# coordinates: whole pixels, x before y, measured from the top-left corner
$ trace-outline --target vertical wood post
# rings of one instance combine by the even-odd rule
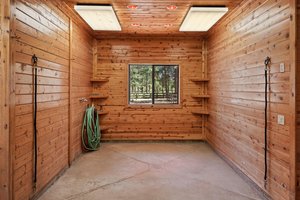
[[[9,71],[10,65],[10,0],[2,0],[0,4],[1,29],[0,38],[0,63],[0,92],[1,90],[0,99],[0,160],[0,197],[4,199],[11,199],[11,182],[12,180],[10,174],[11,173],[10,168],[10,137],[9,132],[10,128],[9,123],[9,96],[10,92],[9,89],[10,75]]]
[[[207,42],[205,37],[202,41],[202,64],[201,77],[204,79],[208,78],[207,77]],[[202,115],[202,135],[206,138],[207,119],[207,116]],[[202,94],[207,94],[208,91],[207,86],[208,88],[207,82],[203,82],[201,83],[202,87]],[[202,109],[204,110],[208,110],[208,99],[203,98],[202,101]]]
[[[15,104],[16,106],[15,99],[15,47],[16,39],[10,39],[10,52],[9,50],[10,59],[8,80],[9,86],[9,95],[8,99],[9,103],[9,132],[10,140],[9,138],[10,150],[10,198],[8,199],[15,199],[15,194],[13,180],[14,180],[14,176],[15,154]],[[10,12],[10,34],[15,34],[16,32],[16,5],[15,0],[10,0],[10,4],[7,8],[6,11]],[[9,2],[9,0],[5,1]]]
[[[72,137],[73,130],[72,125],[72,113],[73,109],[72,102],[73,95],[72,94],[72,76],[73,72],[72,67],[73,54],[72,50],[73,36],[73,22],[71,18],[70,17],[69,24],[69,122],[68,141],[68,158],[69,166],[70,166],[73,160],[72,143],[73,140]]]
[[[290,18],[290,59],[291,63],[290,74],[290,113],[292,113],[290,127],[290,199],[292,200],[296,198],[296,181],[297,177],[296,170],[296,165],[297,161],[296,154],[296,120],[297,120],[296,115],[297,115],[296,108],[296,94],[296,80],[297,76],[296,76],[297,46],[296,40],[297,36],[297,0],[290,0],[291,17]]]
[[[97,75],[97,64],[98,60],[97,49],[97,39],[94,39],[93,42],[93,77],[94,79]]]

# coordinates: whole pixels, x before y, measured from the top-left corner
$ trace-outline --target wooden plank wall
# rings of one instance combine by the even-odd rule
[[[37,116],[38,138],[38,158],[37,193],[42,189],[68,165],[81,151],[80,140],[82,117],[85,105],[79,105],[79,97],[86,97],[86,95],[91,93],[92,88],[90,84],[90,79],[92,75],[92,38],[81,26],[74,23],[70,26],[71,17],[74,21],[72,14],[63,2],[54,0],[16,0],[15,5],[12,34],[14,38],[13,57],[13,64],[12,68],[14,72],[12,79],[15,83],[14,88],[15,92],[14,123],[14,137],[13,184],[13,189],[14,199],[27,199],[34,194],[32,187],[32,171],[33,155],[32,151],[33,143],[33,133],[32,76],[31,57],[34,53],[39,58],[38,65],[38,112]]]
[[[0,1],[0,63],[0,122],[0,184],[0,199],[10,199],[10,185],[10,148],[9,139],[10,141],[9,134],[9,80],[8,82],[9,72],[10,55],[9,46],[9,34],[10,22],[9,18],[10,14],[9,10],[10,0]]]
[[[210,115],[207,135],[208,141],[214,148],[238,167],[245,174],[263,189],[264,185],[264,60],[269,55],[272,60],[270,80],[271,82],[269,99],[269,120],[268,124],[269,144],[268,163],[269,167],[268,180],[266,191],[273,199],[293,199],[294,194],[293,187],[293,165],[292,160],[293,150],[293,127],[294,113],[290,111],[292,97],[290,83],[294,73],[290,73],[292,64],[290,57],[290,15],[292,10],[288,0],[246,0],[231,14],[224,19],[209,33],[208,44],[208,64],[210,81],[209,86],[209,93],[211,97],[209,104]],[[285,115],[285,125],[277,125],[277,114]],[[280,74],[279,69],[280,62],[285,64],[285,72]]]
[[[201,84],[197,84],[188,80],[191,78],[199,77],[204,73],[202,69],[203,59],[202,54],[203,40],[201,37],[197,38],[155,37],[120,37],[118,38],[107,38],[99,39],[97,46],[98,63],[94,73],[94,77],[100,77],[109,78],[109,82],[103,83],[99,86],[95,88],[95,92],[108,95],[107,99],[95,101],[95,105],[101,105],[104,111],[108,111],[110,114],[101,116],[100,125],[103,127],[110,127],[107,132],[102,132],[102,139],[107,140],[199,140],[204,139],[204,135],[202,131],[202,117],[190,114],[192,110],[202,108],[203,104],[190,96],[194,93],[200,93],[204,88]],[[180,106],[166,107],[140,107],[128,106],[127,91],[128,93],[128,63],[155,64],[180,64],[180,91],[181,93]]]
[[[37,2],[33,0],[17,0],[15,3],[16,8],[15,33],[18,37],[15,43],[15,62],[14,66],[15,74],[15,101],[16,105],[15,110],[15,150],[14,173],[14,189],[15,199],[28,199],[33,194],[32,185],[32,171],[33,155],[32,151],[33,143],[33,133],[32,76],[31,57],[34,53],[39,58],[38,65],[38,111],[37,115],[38,141],[38,158],[37,191],[41,189],[55,176],[63,169],[68,166],[68,113],[69,109],[68,105],[69,93],[69,19],[49,1],[43,0]]]
[[[73,161],[81,152],[81,132],[82,122],[85,111],[86,106],[91,103],[89,97],[92,92],[92,88],[91,81],[93,73],[93,38],[79,25],[73,22],[72,21],[72,26],[71,43],[72,47],[71,54],[71,107],[70,119],[71,121],[70,132],[70,161]],[[87,98],[88,102],[79,102],[80,98]]]
[[[296,176],[297,174],[297,199],[300,199],[300,77],[300,49],[300,24],[300,1],[298,0],[297,3],[297,30],[296,28],[297,34],[297,54],[296,61],[297,59],[296,66],[296,73],[298,78],[296,78],[296,97],[297,103],[296,101],[297,109],[297,116],[296,137],[297,141],[296,146],[297,153],[296,155],[297,163],[296,167],[297,171]]]

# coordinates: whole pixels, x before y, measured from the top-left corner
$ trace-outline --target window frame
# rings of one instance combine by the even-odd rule
[[[181,78],[180,72],[181,74],[180,65],[178,64],[169,64],[171,63],[163,64],[158,64],[140,63],[129,63],[127,67],[127,72],[126,70],[127,76],[127,108],[171,108],[182,108],[181,101],[181,81],[180,76]],[[152,103],[150,104],[142,104],[144,103],[138,104],[131,104],[130,101],[130,66],[133,65],[145,65],[152,66],[152,80],[153,82],[155,78],[154,73],[155,66],[177,66],[178,68],[178,78],[177,85],[178,95],[178,99],[176,104],[162,104],[156,103],[158,104],[153,104],[154,98],[152,98]],[[155,91],[152,88],[152,96]]]

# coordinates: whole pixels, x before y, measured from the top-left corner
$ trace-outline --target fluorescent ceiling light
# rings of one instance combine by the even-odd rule
[[[74,8],[78,13],[89,25],[93,30],[114,31],[121,31],[121,27],[114,11],[112,7],[113,6],[91,5],[75,5]]]
[[[180,28],[180,31],[207,31],[219,20],[228,12],[228,8],[224,7],[191,7]]]

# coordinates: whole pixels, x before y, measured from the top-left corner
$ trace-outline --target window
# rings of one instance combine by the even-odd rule
[[[134,64],[129,66],[129,104],[151,104],[178,104],[179,100],[179,65],[138,65]]]

